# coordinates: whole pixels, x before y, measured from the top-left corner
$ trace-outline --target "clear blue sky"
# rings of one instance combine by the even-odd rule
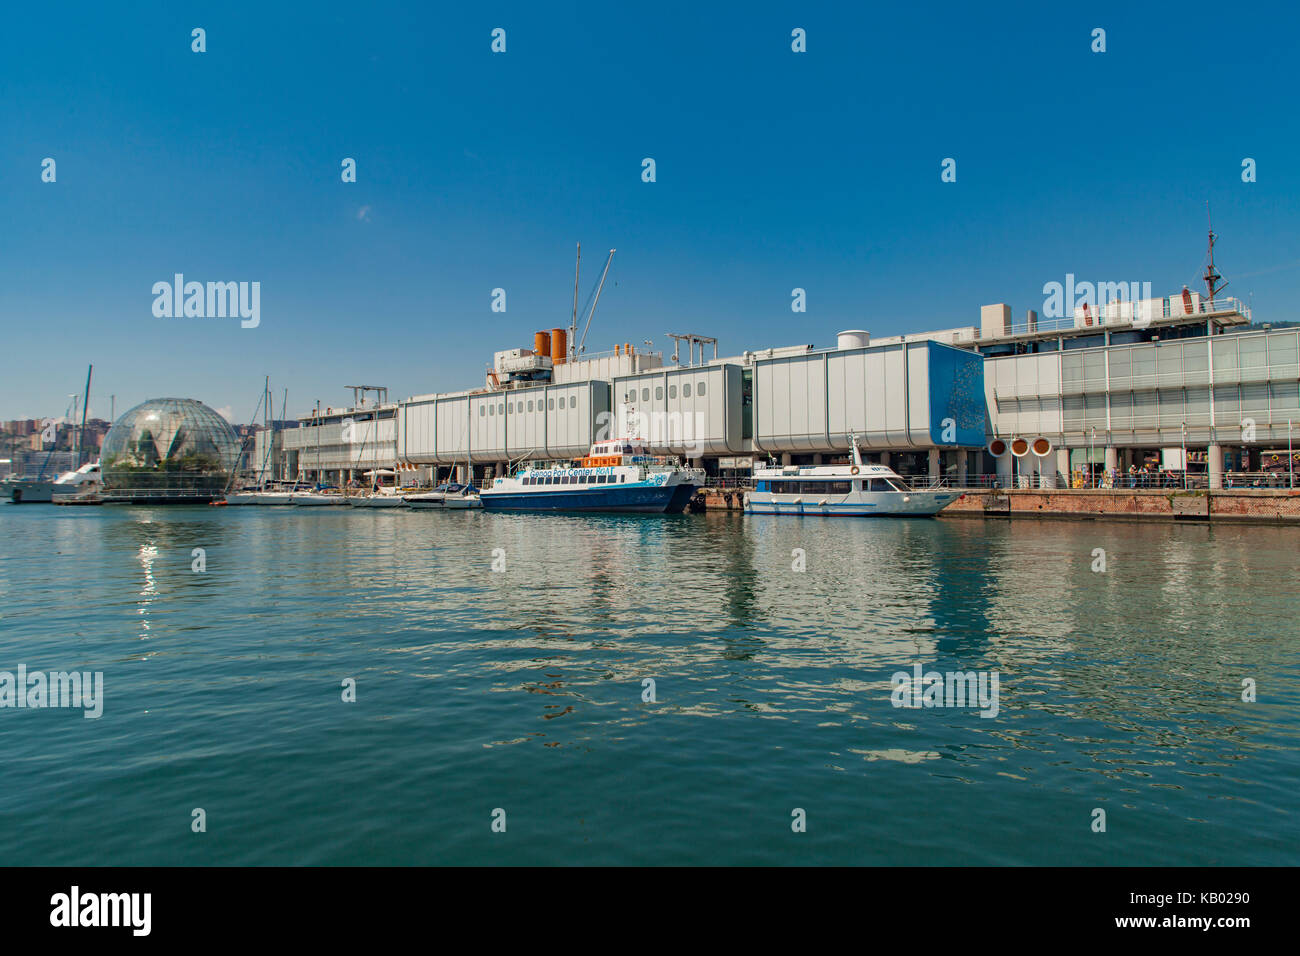
[[[394,397],[477,386],[494,350],[530,345],[533,329],[568,324],[575,240],[584,243],[584,300],[609,247],[618,248],[587,350],[690,331],[719,337],[723,354],[784,343],[832,344],[839,328],[864,327],[876,335],[976,324],[982,302],[1039,309],[1048,280],[1150,281],[1156,295],[1197,284],[1205,246],[1205,199],[1213,202],[1220,268],[1238,296],[1253,292],[1256,321],[1300,319],[1300,194],[1294,5],[1161,4],[772,4],[94,3],[9,5],[0,42],[0,419],[60,414],[94,362],[93,415],[162,395],[192,396],[247,421],[267,373],[277,394],[288,387],[290,415],[346,400],[345,384],[388,384]],[[242,330],[235,319],[155,319],[151,286],[179,271],[189,279],[261,282],[261,327]],[[807,314],[790,312],[791,288],[807,289]],[[957,159],[957,183],[940,183],[942,158]],[[342,158],[357,159],[358,182],[340,182]],[[207,53],[191,53],[191,28],[207,30]],[[507,313],[489,311],[494,287],[507,289]],[[490,52],[492,28],[506,29],[507,53]],[[57,160],[57,183],[41,183],[42,158]],[[1257,160],[1258,182],[1241,182],[1242,158]],[[641,182],[642,158],[657,160],[657,183]],[[1106,29],[1107,53],[1091,53],[1093,27]],[[790,51],[794,27],[807,30],[807,53]]]

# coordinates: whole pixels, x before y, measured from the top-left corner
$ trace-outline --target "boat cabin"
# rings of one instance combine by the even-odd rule
[[[624,464],[624,456],[635,457],[643,457],[647,455],[644,445],[635,440],[609,440],[595,443],[586,457],[579,459],[578,466],[586,468],[597,467],[610,467]]]

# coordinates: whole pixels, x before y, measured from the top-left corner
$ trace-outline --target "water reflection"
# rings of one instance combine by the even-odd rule
[[[477,746],[607,746],[651,732],[661,718],[690,722],[679,732],[744,741],[751,720],[781,726],[846,774],[889,763],[976,780],[985,772],[1036,782],[1105,779],[1162,791],[1226,776],[1247,800],[1243,766],[1295,744],[1293,725],[1274,722],[1279,703],[1297,703],[1294,596],[1299,584],[1292,529],[1047,521],[831,521],[718,514],[675,518],[279,509],[104,509],[102,515],[59,530],[59,550],[76,548],[98,571],[77,619],[100,609],[102,632],[111,639],[148,638],[152,652],[207,653],[247,676],[276,661],[290,668],[333,663],[368,680],[405,679],[419,686],[420,708],[449,706]],[[1002,700],[996,720],[954,711],[900,711],[889,706],[890,675],[918,663],[931,670],[999,670]],[[24,585],[60,574],[50,557],[32,549],[19,575]],[[19,591],[11,555],[0,566],[6,601]],[[1259,681],[1262,702],[1248,707],[1239,697],[1245,676]],[[208,572],[190,572],[192,547],[207,548]],[[657,702],[642,701],[642,681],[657,681]],[[1091,571],[1097,547],[1106,552],[1106,572]],[[135,622],[119,629],[118,607]]]

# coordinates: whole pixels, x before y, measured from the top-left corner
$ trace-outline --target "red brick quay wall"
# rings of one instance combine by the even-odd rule
[[[1120,518],[1163,520],[1197,520],[1300,524],[1300,490],[1266,489],[1183,490],[1179,489],[1012,489],[996,491],[971,489],[941,513],[941,517],[1046,517],[1083,519]],[[692,510],[743,512],[742,490],[709,488],[701,491],[692,504]]]
[[[1010,517],[1059,517],[1085,519],[1114,518],[1255,522],[1300,524],[1300,490],[1262,489],[1189,490],[1173,489],[1057,489],[1053,490],[1019,489],[992,491],[980,489],[966,491],[963,497],[944,510],[941,516]]]

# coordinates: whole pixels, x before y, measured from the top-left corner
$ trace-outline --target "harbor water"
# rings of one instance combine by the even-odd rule
[[[938,864],[1197,865],[1298,863],[1300,763],[1300,581],[1293,528],[1109,522],[764,517],[553,515],[334,508],[62,507],[0,505],[0,670],[103,672],[102,716],[90,720],[75,708],[0,707],[0,864]],[[923,671],[997,673],[997,713],[969,706],[895,707],[892,675]]]

